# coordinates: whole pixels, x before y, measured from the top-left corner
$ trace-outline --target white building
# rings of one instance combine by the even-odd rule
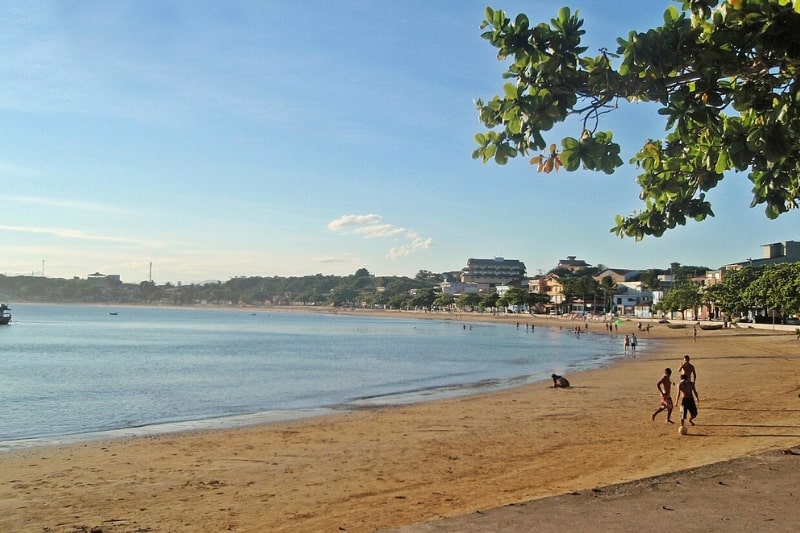
[[[479,291],[478,284],[474,283],[460,282],[452,282],[449,281],[439,284],[443,294],[453,295],[455,296],[463,294],[470,294],[475,293],[476,295]]]
[[[654,304],[654,293],[650,290],[643,290],[641,282],[622,282],[617,284],[617,293],[614,294],[612,300],[612,308],[614,312],[620,315],[631,315],[641,318],[652,318],[652,307]]]

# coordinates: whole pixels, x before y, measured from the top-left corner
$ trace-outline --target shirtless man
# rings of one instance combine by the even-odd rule
[[[678,393],[677,400],[681,406],[681,426],[685,426],[685,420],[688,416],[690,425],[694,426],[694,419],[697,417],[698,411],[695,400],[700,401],[699,396],[694,383],[689,378],[688,374],[683,374],[678,385]]]
[[[569,381],[565,377],[554,374],[552,374],[553,384],[553,388],[569,388],[570,386]]]
[[[692,382],[696,382],[696,371],[694,365],[690,363],[690,356],[686,354],[683,358],[683,362],[679,369],[679,375],[688,375]]]
[[[654,421],[656,416],[661,412],[665,410],[667,411],[667,423],[675,423],[671,420],[671,416],[673,409],[673,402],[671,396],[671,387],[673,383],[671,381],[671,374],[672,372],[670,368],[666,368],[663,377],[656,383],[661,396],[661,402],[660,406],[652,415],[651,419]]]

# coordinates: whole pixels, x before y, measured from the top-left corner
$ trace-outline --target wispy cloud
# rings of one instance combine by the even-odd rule
[[[29,177],[38,176],[40,173],[31,167],[3,161],[0,161],[0,175],[8,176]]]
[[[358,215],[350,215],[343,216],[328,223],[328,230],[338,233],[357,235],[369,239],[393,239],[403,243],[391,248],[386,256],[395,259],[408,256],[422,249],[430,249],[433,245],[433,240],[429,237],[422,237],[417,231],[383,222],[382,216],[376,214]]]
[[[347,252],[338,255],[330,256],[318,257],[314,259],[315,262],[323,264],[338,264],[342,263],[349,264],[354,262],[358,260],[358,259],[354,254]]]
[[[382,219],[379,215],[373,214],[369,214],[367,215],[345,215],[328,223],[328,228],[332,231],[336,232],[349,230],[351,228],[358,228],[380,223]]]
[[[103,204],[65,200],[43,197],[21,196],[0,196],[0,201],[14,203],[70,210],[76,210],[84,212],[123,214],[131,214],[131,210],[115,206]]]
[[[48,235],[64,239],[86,240],[107,242],[125,244],[134,244],[142,246],[155,247],[162,247],[166,244],[161,241],[148,241],[112,236],[93,235],[82,231],[65,228],[56,228],[36,227],[16,226],[0,225],[0,231],[8,231],[24,233],[39,234]]]

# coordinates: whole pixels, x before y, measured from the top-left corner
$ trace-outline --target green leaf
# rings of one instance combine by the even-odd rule
[[[676,7],[671,5],[664,11],[663,18],[666,26],[677,21],[680,15]]]
[[[719,154],[715,167],[715,172],[720,174],[729,169],[730,165],[726,150],[725,152],[723,149]]]
[[[564,150],[574,150],[580,145],[580,141],[574,138],[570,137],[565,137],[567,138],[562,139],[561,143]]]
[[[512,83],[506,83],[503,87],[504,93],[507,99],[515,99],[518,97],[518,93],[517,86]]]
[[[508,157],[503,153],[499,151],[495,154],[494,159],[497,164],[502,166],[503,165],[507,164],[508,160]]]

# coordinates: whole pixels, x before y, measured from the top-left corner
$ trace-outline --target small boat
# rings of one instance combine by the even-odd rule
[[[723,326],[722,324],[701,324],[699,326],[701,330],[720,330],[724,327]]]
[[[675,324],[671,323],[667,323],[667,327],[671,329],[682,329],[686,328],[686,325],[684,324],[679,324],[681,323]]]
[[[10,312],[10,308],[7,304],[3,303],[4,304],[0,304],[0,325],[6,325],[10,323],[12,317]]]

